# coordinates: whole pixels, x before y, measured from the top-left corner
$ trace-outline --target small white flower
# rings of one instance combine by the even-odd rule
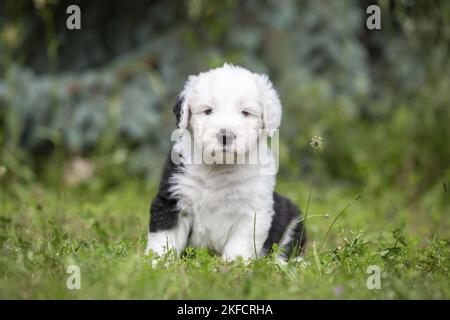
[[[322,137],[318,136],[314,136],[311,140],[310,144],[314,151],[319,151],[321,150],[323,145],[323,141]]]

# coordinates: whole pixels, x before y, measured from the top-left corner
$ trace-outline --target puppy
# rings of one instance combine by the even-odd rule
[[[164,168],[158,192],[151,204],[149,229],[146,255],[151,251],[159,256],[173,248],[178,256],[187,245],[206,247],[218,253],[226,260],[258,258],[269,253],[275,243],[278,247],[278,257],[285,261],[292,256],[300,254],[304,249],[306,241],[306,233],[297,207],[288,199],[274,192],[277,162],[267,142],[267,138],[277,132],[281,119],[281,104],[276,92],[267,76],[253,73],[241,67],[226,64],[222,67],[189,77],[173,109],[176,116],[178,130],[174,132],[175,141]]]

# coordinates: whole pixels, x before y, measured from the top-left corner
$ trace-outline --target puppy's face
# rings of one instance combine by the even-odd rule
[[[262,128],[262,117],[261,94],[252,73],[243,72],[230,74],[226,72],[211,72],[197,81],[193,89],[193,93],[189,103],[189,109],[191,116],[189,122],[194,138],[194,143],[208,153],[227,153],[244,154],[257,143],[258,128]]]
[[[274,129],[278,127],[281,115],[281,107],[276,93],[267,77],[256,74],[239,67],[226,65],[220,68],[212,70],[194,77],[190,77],[181,96],[183,100],[180,112],[182,113],[180,117],[179,126],[189,129],[194,143],[204,154],[215,155],[224,155],[228,154],[243,155],[255,147],[261,134],[261,129]]]

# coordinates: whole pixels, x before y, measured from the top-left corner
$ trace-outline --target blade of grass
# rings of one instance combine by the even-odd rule
[[[320,277],[322,277],[322,273],[320,259],[319,255],[316,248],[316,243],[314,240],[313,245],[313,250],[316,266],[319,272]]]
[[[253,243],[254,247],[255,255],[256,260],[258,260],[258,256],[256,248],[256,213],[255,211],[254,218],[253,235]]]
[[[322,242],[319,248],[319,252],[321,252],[324,244],[331,230],[336,222],[339,218],[345,211],[351,205],[357,200],[360,198],[360,195],[357,195],[354,200],[353,200],[350,202],[338,213],[328,229]]]
[[[310,201],[311,200],[312,188],[311,187],[309,194],[306,209],[304,220],[303,226],[301,234],[299,243],[301,244],[303,239],[304,233],[304,231],[306,227],[306,221],[308,214],[309,207]],[[303,251],[303,248],[302,249]]]

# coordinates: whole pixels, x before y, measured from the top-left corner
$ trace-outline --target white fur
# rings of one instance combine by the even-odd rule
[[[262,255],[263,243],[267,237],[273,214],[273,192],[275,184],[275,174],[262,173],[261,168],[262,164],[196,164],[186,160],[189,152],[187,147],[189,143],[182,139],[174,145],[173,149],[182,152],[185,159],[181,171],[171,176],[172,187],[170,191],[177,198],[180,211],[177,226],[170,230],[149,233],[146,252],[151,250],[160,255],[170,248],[174,248],[179,255],[187,244],[209,248],[220,254],[223,258],[232,260],[240,256],[246,259]],[[261,141],[261,136],[253,133],[262,128],[272,131],[278,128],[281,118],[281,105],[276,92],[267,76],[253,73],[241,67],[226,65],[195,76],[190,76],[181,95],[183,100],[179,128],[191,131],[195,142],[203,150],[208,149],[226,155],[246,155]],[[215,135],[222,129],[231,130],[237,136],[233,142],[225,151]],[[270,161],[275,162],[264,141],[263,145]],[[213,109],[210,115],[203,113],[208,108]],[[243,116],[242,111],[250,112],[250,116]]]

